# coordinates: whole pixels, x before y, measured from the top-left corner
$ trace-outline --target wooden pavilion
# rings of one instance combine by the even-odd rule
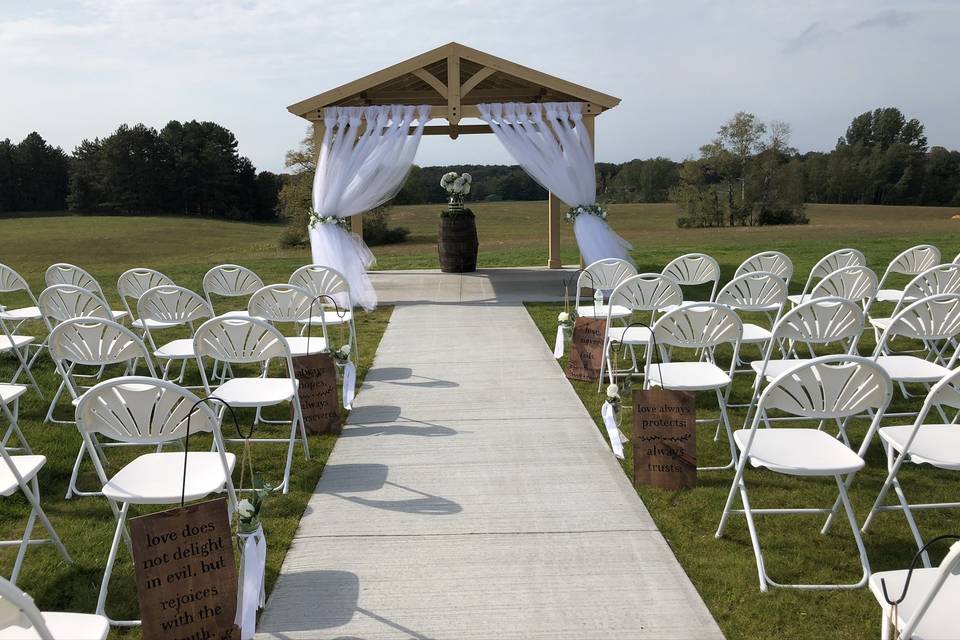
[[[288,111],[313,123],[314,137],[319,142],[324,134],[323,109],[329,106],[359,106],[397,104],[430,104],[432,119],[445,119],[447,124],[425,126],[424,135],[449,135],[453,140],[462,134],[493,133],[487,124],[459,124],[463,118],[478,118],[477,103],[518,102],[583,102],[583,122],[593,141],[595,116],[618,105],[621,99],[570,82],[457,43],[452,42],[289,106]],[[551,192],[548,203],[548,268],[560,268],[559,241],[559,227],[565,205]],[[362,215],[355,215],[351,221],[354,232],[362,234]]]

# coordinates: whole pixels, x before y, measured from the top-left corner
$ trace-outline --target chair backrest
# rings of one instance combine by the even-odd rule
[[[212,317],[214,313],[209,303],[202,297],[190,290],[176,285],[162,285],[152,288],[143,293],[138,302],[138,315],[141,319],[154,321],[170,325],[185,324]]]
[[[697,285],[713,282],[713,287],[710,296],[710,300],[714,299],[720,277],[720,268],[718,262],[711,256],[701,253],[689,253],[676,258],[666,265],[662,271],[663,274],[672,277],[680,286]]]
[[[951,263],[934,266],[915,276],[904,288],[900,306],[902,306],[902,302],[909,302],[927,296],[944,293],[960,293],[960,264]]]
[[[199,327],[194,336],[194,352],[199,360],[205,356],[222,362],[235,363],[246,363],[263,362],[273,358],[282,358],[292,370],[291,353],[286,339],[277,329],[264,319],[253,317],[241,317],[221,316],[209,320]]]
[[[249,296],[264,286],[263,280],[254,272],[248,268],[233,264],[221,264],[210,269],[203,277],[202,286],[205,296],[212,306],[211,294],[227,297]]]
[[[334,298],[338,304],[351,309],[353,305],[349,283],[340,272],[332,268],[317,264],[311,264],[298,268],[290,277],[288,283],[304,288],[310,293],[312,298],[321,295],[328,295]],[[318,303],[328,303],[321,299]]]
[[[862,332],[865,320],[865,315],[860,305],[850,299],[825,297],[811,300],[792,309],[783,315],[773,328],[773,336],[770,345],[780,340],[790,340],[810,344],[826,344],[837,342],[850,341],[851,350]]]
[[[57,640],[47,627],[42,614],[35,604],[32,598],[6,579],[0,576],[0,629],[7,629],[13,626],[31,630],[22,637],[36,637],[40,640]]]
[[[960,294],[940,294],[926,297],[911,303],[893,316],[877,344],[875,355],[881,354],[888,341],[897,336],[926,341],[950,339],[960,334]]]
[[[128,313],[132,316],[132,311],[126,299],[131,298],[138,301],[145,292],[154,287],[164,285],[174,285],[173,280],[161,272],[147,268],[133,268],[123,273],[119,278],[117,284],[117,290]]]
[[[817,262],[811,270],[803,290],[804,294],[808,293],[811,289],[815,281],[819,280],[839,269],[846,267],[859,266],[866,265],[866,260],[864,255],[860,250],[849,248],[844,248],[832,252],[826,255]]]
[[[147,349],[142,340],[126,327],[112,320],[91,317],[69,319],[60,323],[51,331],[48,342],[51,357],[59,367],[65,362],[94,366],[100,366],[132,362],[142,358],[146,363],[151,375],[155,375],[154,367]]]
[[[955,581],[960,580],[960,541],[953,543],[938,568],[936,577],[929,589],[918,603],[911,618],[907,620],[900,633],[900,638],[908,639],[913,638],[914,633],[932,604],[937,597],[947,580]]]
[[[93,292],[103,297],[103,293],[102,288],[98,281],[88,272],[80,267],[67,263],[55,263],[48,268],[45,274],[45,282],[48,287],[50,286],[64,284],[77,286]]]
[[[38,306],[47,324],[52,320],[56,323],[73,318],[90,317],[113,319],[113,315],[106,302],[93,292],[88,289],[74,285],[62,284],[48,287],[41,292],[38,298]]]
[[[305,322],[311,317],[311,306],[313,298],[309,291],[302,287],[289,284],[272,284],[259,289],[249,298],[247,310],[250,316],[264,319],[273,322]]]
[[[634,311],[655,311],[667,306],[681,304],[683,300],[682,291],[677,283],[671,278],[658,273],[644,273],[625,278],[614,288],[609,298],[609,303],[611,307],[615,305],[626,307]]]
[[[843,418],[861,414],[869,410],[876,410],[875,421],[877,425],[892,396],[892,382],[884,369],[870,359],[851,355],[827,355],[809,360],[779,375],[761,394],[753,425],[755,429],[760,417],[772,408],[794,416],[813,419]]]
[[[23,290],[30,291],[29,287],[25,279],[17,272],[9,266],[0,263],[0,293],[6,293],[19,291]]]
[[[914,246],[902,252],[889,263],[884,278],[891,273],[896,273],[908,275],[916,275],[940,263],[941,255],[940,251],[936,246],[926,244]]]
[[[737,310],[749,312],[760,311],[769,311],[774,304],[778,310],[786,303],[788,292],[787,285],[784,279],[775,273],[760,271],[752,271],[737,276],[723,287],[716,296],[716,302],[729,306]]]
[[[759,272],[767,272],[772,273],[782,278],[785,282],[789,283],[794,271],[794,266],[790,258],[782,252],[776,251],[766,251],[752,255],[742,262],[738,267],[735,273],[735,277],[748,273]]]
[[[739,345],[742,335],[742,322],[735,312],[727,306],[716,303],[704,302],[684,305],[665,314],[652,327],[653,336],[658,346],[671,346],[683,348],[704,349],[727,343],[733,343],[735,350]]]
[[[810,293],[810,298],[833,297],[839,297],[859,302],[865,308],[869,308],[878,291],[878,280],[876,274],[869,268],[861,265],[841,268],[827,275],[816,284]]]
[[[579,273],[577,281],[577,289],[586,288],[610,292],[625,279],[637,274],[636,267],[628,261],[620,259],[602,259],[588,265]]]

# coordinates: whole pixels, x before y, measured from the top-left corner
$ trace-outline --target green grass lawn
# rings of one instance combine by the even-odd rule
[[[1,261],[23,273],[37,294],[43,287],[43,271],[53,262],[72,262],[97,276],[114,306],[120,304],[114,287],[119,274],[134,266],[157,268],[188,288],[199,291],[203,274],[216,263],[235,262],[256,270],[266,282],[285,282],[292,270],[310,261],[307,249],[278,249],[281,226],[173,217],[36,216],[0,219]],[[781,591],[760,595],[748,537],[742,520],[734,521],[725,540],[712,539],[732,474],[720,472],[704,475],[697,490],[677,493],[643,490],[640,494],[729,638],[866,638],[876,636],[877,608],[867,591],[817,593]],[[668,260],[685,251],[704,251],[718,258],[726,281],[743,258],[762,249],[779,249],[792,257],[797,269],[792,290],[798,292],[811,265],[826,252],[844,246],[859,247],[879,274],[898,251],[923,241],[939,245],[947,261],[960,251],[960,222],[949,219],[957,211],[945,208],[811,205],[809,226],[682,230],[675,228],[676,209],[671,205],[613,205],[610,219],[615,229],[635,245],[634,255],[641,269],[659,271]],[[31,393],[22,399],[21,423],[34,449],[49,458],[40,475],[44,506],[77,562],[65,566],[51,548],[30,549],[20,583],[45,608],[92,612],[114,524],[108,506],[99,498],[62,499],[80,437],[73,426],[47,426],[41,422],[46,405]],[[827,581],[837,574],[855,580],[856,566],[851,535],[842,527],[821,538],[815,518],[764,518],[760,523],[770,574],[784,581]],[[546,203],[486,203],[477,205],[481,267],[542,265],[546,264]],[[297,450],[291,494],[269,500],[265,525],[269,539],[268,582],[272,584],[299,518],[336,438],[312,436],[310,462]],[[381,269],[435,268],[439,205],[394,208],[392,223],[410,227],[411,237],[403,244],[374,248]],[[914,549],[901,515],[884,514],[866,540],[875,570],[905,566]],[[819,481],[800,482],[757,471],[753,497],[758,506],[832,501],[830,485]],[[906,469],[903,482],[914,499],[951,499],[956,478],[927,469]],[[882,483],[884,465],[876,444],[852,493],[857,511],[862,518]],[[362,354],[360,376],[368,368],[390,314],[390,308],[357,316]],[[120,561],[111,592],[111,614],[121,617],[137,613],[129,561]],[[18,538],[26,516],[25,501],[15,496],[0,500],[0,535]],[[265,444],[254,448],[254,462],[268,480],[280,481],[283,447]],[[954,513],[923,512],[917,516],[926,536],[960,529]],[[556,324],[557,305],[529,305],[530,312],[552,345]],[[700,432],[700,455],[705,464],[721,461],[726,446],[712,441],[712,426]],[[601,397],[592,384],[573,383],[587,407],[597,420]],[[57,381],[50,362],[43,357],[35,370],[49,400]],[[579,259],[570,227],[562,225],[561,236],[563,262],[573,264]],[[8,549],[0,550],[0,573],[8,575],[15,555]],[[702,417],[715,415],[716,405],[704,396],[697,405]],[[12,374],[11,358],[1,357],[0,380]],[[1,301],[15,306],[26,301],[24,296],[5,296]],[[738,379],[736,397],[743,401],[748,382]],[[110,452],[112,462],[119,466],[127,453]],[[94,479],[88,468],[82,481],[87,488]],[[61,402],[60,416],[71,413],[68,403]],[[236,307],[218,300],[218,312]],[[44,335],[37,326],[22,331]],[[873,347],[867,335],[861,351]]]
[[[756,566],[744,517],[733,515],[724,538],[717,541],[714,537],[734,471],[701,472],[695,490],[671,491],[641,487],[638,492],[662,532],[729,639],[777,638],[799,640],[809,638],[863,639],[878,637],[879,607],[866,588],[854,591],[804,591],[772,588],[767,594],[760,593]],[[841,517],[826,537],[819,534],[823,516],[787,515],[755,515],[769,576],[780,583],[854,583],[861,577],[855,544],[846,519]],[[833,479],[795,478],[750,468],[746,476],[752,507],[830,507],[837,495]],[[873,571],[906,568],[917,550],[904,518],[900,513],[880,513],[865,540]],[[957,481],[954,473],[906,464],[899,475],[911,503],[955,501]],[[857,476],[850,495],[857,517],[862,523],[886,476],[885,458],[878,438],[868,453],[866,469]],[[698,466],[721,466],[729,461],[729,450],[724,434],[714,443],[715,422],[698,425]],[[960,533],[960,520],[956,511],[915,511],[918,524],[925,540],[944,533]],[[528,303],[526,307],[552,350],[561,304]],[[594,383],[572,381],[572,385],[602,433],[606,433],[599,411],[604,399]],[[715,396],[708,392],[697,395],[698,418],[718,418],[719,412]],[[752,374],[737,374],[731,403],[748,403]],[[917,410],[919,400],[907,401],[896,390],[890,411]],[[858,447],[868,427],[866,420],[858,420],[847,432]],[[624,401],[621,428],[629,438],[632,434],[632,405]],[[744,424],[745,410],[735,408],[729,413],[734,430]],[[632,445],[626,444],[623,471],[632,478]],[[869,356],[875,343],[868,331],[861,341],[860,352]],[[763,357],[755,346],[743,348],[746,361]],[[720,349],[719,360],[729,367],[730,349]],[[909,418],[887,419],[884,424],[909,424]],[[678,350],[673,357],[680,360],[694,356]],[[733,271],[737,261],[727,261],[723,271]],[[923,387],[910,385],[911,392],[923,396]],[[746,316],[747,320],[763,324],[763,316]],[[733,508],[741,508],[738,497]],[[892,491],[887,503],[895,501]],[[943,547],[934,558],[942,557]],[[566,366],[566,355],[559,363]]]

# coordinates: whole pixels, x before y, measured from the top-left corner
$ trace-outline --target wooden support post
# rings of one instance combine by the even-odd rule
[[[548,262],[547,267],[551,269],[557,269],[562,268],[562,260],[560,255],[559,236],[560,226],[562,223],[562,211],[565,205],[556,195],[550,192],[548,196]]]
[[[582,121],[589,136],[594,157],[594,163],[595,161],[595,152],[596,148],[595,139],[595,115],[584,113]],[[582,253],[580,255],[580,268],[583,269],[586,265]]]

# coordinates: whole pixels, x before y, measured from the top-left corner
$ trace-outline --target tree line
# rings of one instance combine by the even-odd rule
[[[175,214],[251,220],[275,220],[278,193],[284,177],[265,171],[257,172],[251,161],[237,152],[237,138],[227,128],[212,122],[181,122],[173,120],[160,130],[141,124],[122,125],[107,137],[83,140],[68,157],[59,147],[50,146],[36,131],[17,144],[7,140],[0,141],[0,211],[71,211],[79,213],[149,214]]]

